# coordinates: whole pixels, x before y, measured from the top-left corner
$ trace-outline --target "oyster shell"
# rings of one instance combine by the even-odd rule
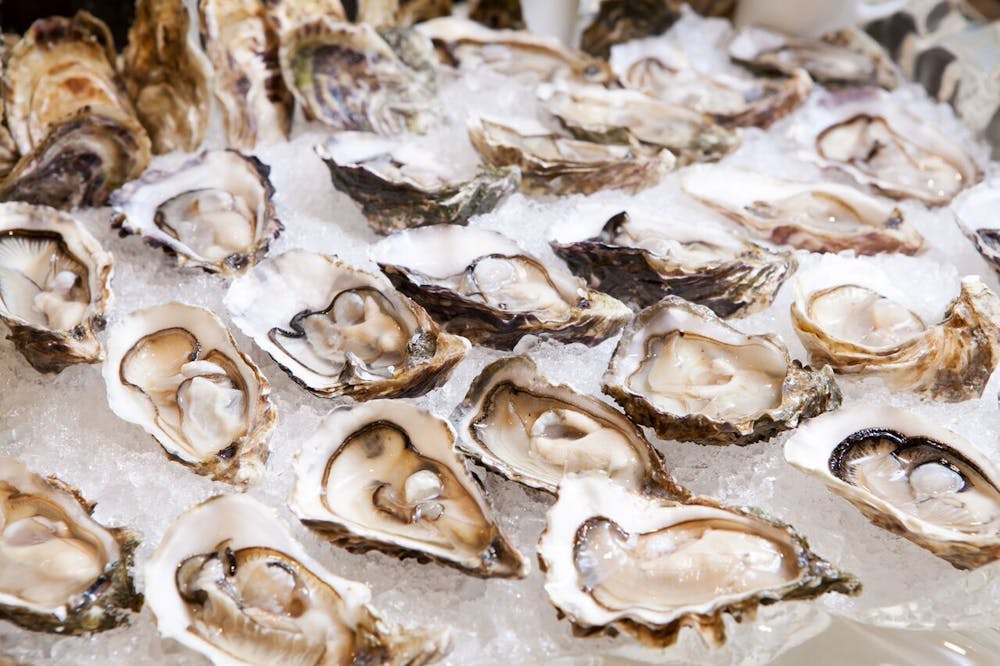
[[[979,253],[987,260],[996,272],[1000,275],[1000,219],[996,213],[1000,208],[1000,178],[995,178],[967,190],[959,195],[952,204],[952,209],[961,230],[974,244]]]
[[[949,402],[960,401],[980,396],[1000,360],[1000,301],[978,276],[963,277],[960,294],[949,304],[945,317],[937,324],[929,325],[896,299],[873,288],[874,280],[860,271],[851,278],[840,277],[819,281],[808,287],[800,285],[791,312],[793,325],[813,364],[828,364],[841,373],[878,374],[894,389],[907,389]]]
[[[275,512],[247,495],[237,494],[215,497],[186,511],[170,527],[144,569],[147,605],[154,615],[159,633],[205,655],[217,665],[256,664],[311,664],[376,663],[391,666],[417,666],[432,663],[448,652],[450,640],[447,631],[395,625],[385,620],[368,605],[372,594],[364,584],[337,577],[313,560],[282,524]]]
[[[970,441],[917,414],[884,405],[864,405],[824,415],[804,425],[785,443],[784,456],[791,465],[824,482],[831,491],[848,500],[875,525],[897,533],[961,569],[975,569],[1000,558],[1000,472]]]
[[[469,19],[493,29],[525,30],[526,26],[522,13],[520,0],[470,0]]]
[[[396,134],[404,131],[425,132],[438,123],[439,117],[433,91],[425,79],[402,61],[370,25],[341,23],[324,16],[301,24],[283,35],[279,57],[286,84],[303,108],[307,118],[317,120],[337,130],[373,131],[382,134]]]
[[[19,154],[17,147],[6,126],[6,108],[5,92],[0,84],[0,179],[4,178],[14,166],[18,160]],[[0,81],[3,80],[4,69],[3,56],[4,50],[1,42],[0,45]]]
[[[828,366],[817,372],[791,360],[784,345],[773,335],[746,335],[717,318],[709,309],[669,295],[658,304],[642,310],[624,330],[604,378],[604,392],[613,397],[636,423],[654,428],[659,438],[703,443],[748,445],[797,426],[802,421],[839,406],[842,397]]]
[[[201,0],[199,4],[202,38],[215,72],[214,92],[221,106],[228,142],[231,147],[246,150],[253,149],[258,143],[267,144],[286,140],[291,128],[294,101],[291,94],[285,87],[278,62],[278,37],[267,20],[264,3],[259,0]]]
[[[469,128],[469,139],[486,162],[494,167],[517,166],[522,172],[521,190],[531,194],[589,194],[602,189],[620,189],[633,192],[655,185],[675,164],[675,157],[667,149],[652,155],[644,154],[629,146],[596,144],[567,137],[542,127],[524,123],[516,127],[483,118]]]
[[[558,119],[567,130],[579,139],[601,143],[630,144],[634,142],[652,149],[667,148],[676,156],[678,164],[719,159],[739,146],[739,137],[716,123],[708,116],[680,105],[667,104],[642,93],[624,89],[610,89],[593,85],[575,85],[553,90],[543,102],[544,108]]]
[[[279,235],[284,227],[276,216],[272,200],[274,189],[268,177],[270,169],[256,158],[231,150],[206,151],[170,171],[147,171],[140,179],[127,184],[113,195],[111,202],[116,214],[113,224],[124,234],[141,234],[150,245],[157,246],[176,256],[178,265],[190,265],[230,277],[241,274],[266,254],[271,240]]]
[[[875,254],[883,252],[914,254],[922,249],[924,240],[917,230],[906,221],[901,211],[882,199],[869,195],[850,186],[829,182],[813,183],[787,180],[748,170],[720,165],[696,165],[681,173],[681,187],[686,194],[717,210],[762,238],[776,243],[816,252],[836,252],[853,249],[858,254]]]
[[[445,223],[465,224],[470,217],[491,211],[517,188],[520,182],[520,171],[514,166],[496,168],[487,166],[474,173],[465,172],[451,163],[443,164],[431,148],[412,141],[404,142],[366,133],[341,133],[314,147],[316,152],[329,168],[334,186],[352,198],[361,208],[370,225],[377,231],[385,234],[411,227]]]
[[[458,429],[458,448],[493,471],[527,486],[554,493],[565,474],[597,470],[606,472],[612,480],[634,490],[653,495],[680,498],[689,494],[674,482],[664,468],[660,454],[651,446],[642,433],[628,418],[603,401],[577,392],[569,386],[549,383],[528,356],[516,356],[496,361],[487,366],[473,382],[464,400],[455,410],[451,419]]]
[[[269,398],[270,386],[253,361],[241,352],[220,318],[203,308],[175,302],[135,311],[112,328],[108,340],[108,354],[103,369],[109,405],[117,416],[141,427],[156,439],[168,456],[213,479],[244,486],[259,479],[268,455],[267,440],[278,416]]]
[[[417,301],[450,332],[466,337],[475,342],[501,349],[512,349],[524,335],[533,334],[565,342],[578,342],[592,346],[617,333],[632,314],[624,304],[602,293],[587,289],[583,282],[568,272],[546,264],[527,254],[518,244],[497,232],[453,225],[434,225],[399,232],[376,244],[373,254],[381,269],[401,292]]]
[[[308,526],[320,531],[330,540],[358,553],[375,548],[403,557],[412,555],[423,561],[434,560],[479,577],[522,578],[529,572],[528,564],[499,529],[480,486],[453,449],[455,433],[447,422],[407,402],[375,400],[355,406],[338,408],[325,419],[296,456],[294,464],[296,479],[289,501],[292,511]]]
[[[419,396],[442,383],[469,348],[467,341],[443,332],[421,307],[390,287],[383,278],[344,265],[333,257],[294,249],[263,261],[246,276],[233,282],[224,301],[236,325],[274,359],[299,385],[322,397],[350,396],[357,398]]]
[[[602,0],[591,23],[585,27],[580,37],[581,50],[597,57],[608,59],[613,45],[664,33],[680,16],[679,8],[681,3],[670,0]]]
[[[286,32],[305,22],[320,16],[327,16],[336,21],[347,21],[347,16],[342,3],[338,0],[264,0],[267,18],[274,33],[280,37]]]
[[[208,125],[211,102],[210,82],[212,75],[211,65],[203,52],[188,41],[190,18],[183,0],[140,0],[136,3],[134,20],[130,30],[128,44],[122,56],[122,76],[126,88],[135,105],[138,117],[149,134],[154,152],[193,151],[200,145]]]
[[[718,646],[725,641],[724,615],[753,618],[758,607],[786,600],[815,598],[829,591],[857,595],[862,585],[852,576],[840,571],[808,549],[807,541],[789,526],[749,508],[728,508],[704,497],[683,504],[630,491],[600,474],[570,475],[560,484],[557,503],[548,511],[547,524],[538,544],[539,561],[546,574],[545,590],[554,606],[572,622],[575,635],[616,634],[619,628],[652,646],[663,647],[674,644],[685,625],[698,630],[705,643]]]
[[[50,208],[20,203],[0,203],[0,317],[11,333],[7,336],[31,365],[40,372],[57,373],[72,363],[97,363],[103,355],[95,333],[105,326],[104,314],[111,300],[110,285],[112,258],[80,223],[65,214]]]
[[[11,457],[0,457],[0,514],[3,518],[3,530],[0,536],[0,618],[30,630],[72,635],[104,631],[128,622],[130,611],[138,611],[142,604],[142,595],[135,592],[130,573],[133,552],[138,544],[137,535],[127,529],[103,527],[91,517],[94,505],[85,501],[77,490],[53,477],[43,478],[29,471],[23,463]]]
[[[795,268],[796,262],[792,254],[741,239],[722,227],[699,222],[697,226],[668,217],[634,216],[621,212],[611,217],[596,236],[580,240],[553,240],[550,244],[557,255],[565,260],[573,272],[586,280],[589,285],[624,301],[646,308],[670,294],[707,306],[720,317],[744,316],[768,307],[778,290]]]

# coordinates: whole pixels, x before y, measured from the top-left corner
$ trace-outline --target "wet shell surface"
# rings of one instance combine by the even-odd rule
[[[981,255],[990,263],[994,270],[1000,275],[1000,216],[997,211],[1000,210],[1000,178],[993,178],[961,193],[954,201],[951,207],[959,226],[963,232],[974,244]]]

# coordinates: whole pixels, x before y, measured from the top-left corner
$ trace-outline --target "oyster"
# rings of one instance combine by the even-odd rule
[[[410,227],[444,223],[465,224],[470,217],[491,211],[517,188],[520,182],[520,173],[517,167],[482,167],[476,172],[457,167],[454,163],[443,163],[431,147],[411,141],[405,142],[370,134],[345,132],[332,137],[314,149],[329,168],[334,186],[351,197],[361,208],[370,225],[377,231],[385,234]]]
[[[123,83],[135,104],[138,117],[149,134],[154,152],[193,151],[201,142],[208,124],[211,105],[210,91],[211,65],[202,51],[188,41],[190,18],[183,0],[139,0],[136,5],[135,18],[129,33],[129,42],[122,56]]]
[[[591,85],[577,85],[551,91],[543,103],[544,108],[553,115],[578,139],[600,143],[630,144],[634,142],[655,150],[663,148],[669,149],[677,158],[678,164],[719,159],[739,146],[739,136],[720,126],[707,116],[680,105],[668,104],[641,93],[624,89],[612,89]]]
[[[29,471],[23,463],[8,457],[0,457],[0,513],[3,529],[0,535],[0,618],[30,630],[72,635],[104,631],[128,622],[129,611],[138,611],[142,604],[142,595],[136,594],[129,571],[133,552],[138,544],[137,535],[127,529],[103,527],[91,517],[94,505],[85,501],[77,490],[53,477],[43,478]]]
[[[589,285],[624,301],[647,307],[672,294],[708,307],[721,317],[748,315],[769,306],[778,290],[795,268],[796,262],[792,254],[741,239],[722,227],[699,222],[695,225],[672,218],[656,216],[633,216],[625,211],[611,217],[596,236],[578,240],[555,239],[550,243],[555,253],[565,260],[573,272],[586,280]],[[574,220],[574,228],[579,227],[579,220]]]
[[[1000,178],[995,178],[987,182],[982,183],[960,194],[951,205],[959,226],[966,236],[971,239],[979,253],[990,263],[994,270],[1000,275],[1000,217],[997,213],[1000,209]]]
[[[448,423],[409,403],[375,399],[356,406],[338,408],[325,419],[296,456],[294,467],[296,480],[288,503],[295,514],[308,526],[321,531],[330,540],[358,552],[376,548],[401,557],[414,556],[424,562],[430,558],[473,575],[484,577],[522,578],[528,573],[528,564],[498,528],[480,486],[453,449],[455,434]]]
[[[452,0],[398,0],[398,8],[396,14],[396,25],[408,25],[437,18],[451,15],[453,9]]]
[[[448,331],[466,337],[475,342],[501,349],[512,349],[524,335],[533,334],[565,342],[578,342],[592,346],[617,333],[632,314],[624,304],[602,293],[587,289],[583,282],[568,272],[546,264],[527,254],[518,244],[497,232],[453,225],[435,225],[398,232],[376,245],[373,254],[381,269],[401,292],[417,301]]]
[[[282,141],[287,138],[291,128],[294,101],[291,94],[285,87],[278,62],[278,37],[266,19],[264,3],[259,0],[201,0],[199,4],[202,38],[215,72],[214,92],[221,106],[228,142],[231,147],[246,150],[253,149],[258,143],[267,144]]]
[[[66,214],[49,208],[20,203],[0,203],[0,317],[9,330],[9,339],[38,372],[57,373],[72,363],[97,363],[102,356],[96,333],[105,326],[104,314],[111,299],[110,285],[112,258],[81,224]]]
[[[829,182],[814,183],[786,180],[752,171],[720,165],[697,165],[681,173],[681,186],[685,193],[720,212],[759,236],[772,242],[816,252],[836,252],[853,249],[857,254],[875,254],[883,252],[914,254],[923,249],[923,236],[905,220],[902,212],[884,200],[862,192],[850,186]]]
[[[404,131],[425,132],[437,124],[439,117],[433,91],[425,79],[401,60],[370,25],[337,22],[328,17],[321,17],[299,25],[283,36],[279,59],[286,84],[302,106],[307,118],[317,120],[337,130],[373,131],[382,134],[396,134]]]
[[[262,262],[246,276],[233,282],[224,301],[235,323],[303,387],[321,397],[350,396],[356,398],[418,396],[441,384],[470,347],[465,340],[442,332],[422,308],[395,290],[383,278],[346,266],[333,257],[294,249]]]
[[[469,128],[470,140],[486,162],[494,167],[517,166],[522,172],[521,190],[531,194],[589,194],[602,189],[613,188],[633,192],[656,184],[675,164],[675,157],[666,149],[650,156],[625,145],[606,145],[577,140],[551,131],[541,126],[523,123],[516,127],[482,118]]]
[[[819,417],[800,428],[784,445],[785,460],[800,470],[823,481],[831,491],[848,500],[874,524],[901,535],[961,569],[973,569],[1000,558],[1000,472],[970,441],[917,414],[884,405],[863,405]]]
[[[281,38],[286,32],[301,24],[320,16],[327,16],[336,21],[347,21],[344,5],[338,0],[264,0],[266,15],[273,32]]]
[[[274,190],[268,177],[270,169],[256,158],[232,150],[204,151],[171,171],[148,171],[138,180],[129,183],[113,194],[111,202],[116,214],[113,224],[126,233],[142,234],[150,245],[157,246],[176,256],[178,265],[190,265],[228,276],[239,275],[265,255],[272,239],[279,235],[284,227],[276,217],[272,199]]]
[[[818,105],[812,118],[807,117],[796,127],[799,142],[815,152],[815,157],[821,164],[842,170],[859,182],[897,199],[916,198],[931,206],[948,204],[961,190],[978,182],[982,176],[982,171],[973,159],[950,138],[943,134],[929,122],[911,114],[894,103],[884,91],[866,89],[862,91],[829,96]]]
[[[557,503],[548,511],[547,524],[538,544],[539,559],[546,576],[545,590],[554,606],[572,622],[576,635],[615,634],[621,628],[651,646],[664,647],[674,643],[685,626],[697,629],[705,643],[718,646],[725,641],[724,615],[753,618],[759,606],[787,600],[815,598],[829,591],[857,595],[862,587],[854,577],[840,571],[808,549],[807,541],[789,526],[749,508],[728,508],[704,497],[683,504],[635,493],[599,474],[570,475],[560,484]]]
[[[543,377],[532,360],[525,355],[497,360],[487,366],[473,382],[464,400],[456,409],[451,419],[458,427],[458,447],[465,453],[499,474],[528,486],[554,493],[565,474],[596,470],[606,472],[612,480],[634,490],[653,495],[677,498],[688,496],[670,477],[664,468],[660,455],[630,420],[605,402],[577,392],[569,386],[552,384]]]
[[[385,620],[368,605],[371,595],[366,585],[335,576],[311,558],[283,525],[274,511],[247,495],[235,494],[215,497],[184,512],[168,530],[144,569],[147,605],[153,613],[159,633],[205,655],[217,665],[256,664],[384,664],[388,666],[418,666],[436,661],[450,649],[450,638],[445,631],[395,625]]]
[[[618,402],[636,423],[654,428],[659,438],[695,442],[702,444],[748,444],[765,439],[839,405],[842,397],[828,366],[817,372],[791,360],[785,347],[774,335],[746,335],[717,318],[709,309],[669,295],[659,303],[642,311],[626,326],[604,378],[604,391]]]
[[[0,84],[0,180],[2,180],[16,164],[19,154],[17,147],[7,128],[6,122],[5,99],[5,92]],[[2,54],[4,50],[0,44],[0,83],[3,79],[4,67]]]
[[[829,276],[826,280],[813,280],[813,285],[800,284],[791,310],[792,322],[813,364],[828,364],[841,373],[878,374],[894,389],[906,389],[925,394],[936,399],[954,402],[981,396],[992,373],[1000,361],[1000,300],[976,275],[962,279],[960,293],[949,305],[943,319],[937,324],[929,325],[891,294],[883,293],[872,275],[860,270],[851,278]]]
[[[613,45],[664,33],[680,16],[679,10],[680,2],[659,0],[602,0],[591,23],[584,28],[580,40],[582,50],[597,57],[608,59]]]
[[[108,338],[108,354],[103,370],[109,406],[120,418],[140,426],[157,440],[169,457],[191,467],[195,472],[238,485],[245,485],[259,479],[268,456],[267,439],[276,422],[276,412],[269,398],[270,385],[250,358],[241,352],[220,318],[203,308],[175,302],[135,311],[113,327]]]

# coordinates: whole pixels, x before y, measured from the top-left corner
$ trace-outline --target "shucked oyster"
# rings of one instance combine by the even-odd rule
[[[475,342],[502,349],[512,349],[524,335],[533,334],[566,342],[578,342],[592,346],[618,332],[632,314],[626,305],[604,294],[586,288],[582,281],[566,271],[545,264],[528,254],[515,242],[496,232],[453,225],[435,225],[398,232],[376,245],[373,254],[380,267],[398,289],[418,302],[450,332],[466,337]]]
[[[914,254],[923,247],[923,238],[904,218],[902,212],[885,201],[848,186],[835,183],[812,183],[786,180],[748,170],[718,165],[695,165],[681,174],[681,188],[688,194],[771,242],[819,252],[837,252],[850,249],[861,255],[891,252]]]
[[[684,222],[667,217],[635,216],[623,212],[611,217],[596,236],[580,240],[556,239],[550,243],[554,251],[566,261],[572,271],[587,280],[588,284],[619,299],[645,307],[650,306],[669,294],[706,306],[722,317],[746,315],[769,306],[778,290],[795,268],[795,260],[789,253],[775,250],[739,238],[722,227],[703,223]]]
[[[649,645],[661,647],[672,645],[685,625],[697,629],[705,642],[717,646],[725,641],[724,615],[753,618],[758,607],[785,600],[810,599],[831,591],[854,595],[860,592],[860,583],[811,552],[805,539],[787,525],[748,509],[729,509],[703,497],[683,504],[635,493],[599,474],[569,476],[560,484],[557,503],[550,509],[538,547],[539,558],[546,575],[545,589],[552,603],[572,622],[576,635],[614,634],[621,628]]]
[[[626,326],[604,378],[604,391],[613,397],[637,424],[653,427],[661,438],[712,444],[750,444],[796,426],[803,420],[839,406],[842,397],[828,366],[817,372],[791,360],[785,347],[774,335],[746,335],[717,318],[709,309],[670,295],[657,304],[642,311]]]
[[[452,422],[458,425],[458,448],[484,465],[508,478],[532,487],[554,493],[565,474],[597,470],[607,473],[612,480],[634,490],[653,495],[680,498],[688,496],[670,477],[664,468],[659,454],[629,419],[603,401],[577,392],[569,386],[550,384],[539,372],[533,361],[526,355],[497,360],[487,366],[473,382],[465,398],[452,415]]]
[[[198,473],[238,485],[245,485],[259,478],[268,455],[267,439],[276,422],[276,412],[269,398],[270,385],[253,362],[236,347],[236,343],[220,319],[206,309],[175,302],[133,312],[111,330],[103,373],[110,407],[121,418],[142,427],[158,441],[168,456],[193,468]]]
[[[960,294],[953,300],[940,323],[929,325],[899,301],[874,289],[871,275],[860,270],[852,277],[832,276],[808,286],[800,285],[791,312],[793,324],[813,364],[828,364],[841,373],[878,374],[894,389],[909,389],[944,401],[960,401],[980,396],[1000,360],[1000,300],[976,275],[962,279]]]
[[[219,666],[262,664],[311,664],[329,666],[344,664],[384,664],[388,666],[419,666],[434,662],[449,650],[449,634],[438,630],[398,626],[383,620],[368,604],[371,595],[366,585],[334,576],[306,553],[304,548],[295,541],[273,511],[249,496],[237,494],[218,496],[188,510],[168,530],[144,569],[146,599],[161,634],[203,654]]]
[[[95,363],[101,359],[101,350],[95,332],[105,326],[104,313],[109,306],[112,258],[79,222],[65,214],[50,208],[20,203],[0,204],[0,317],[10,331],[9,337],[31,365],[40,372],[56,373],[73,363]]]
[[[106,528],[92,519],[93,505],[84,500],[77,490],[53,477],[44,478],[32,473],[20,462],[12,458],[0,457],[0,514],[2,525],[0,536],[0,618],[30,630],[72,635],[108,630],[128,621],[128,611],[139,611],[143,597],[135,592],[129,571],[137,542],[135,533],[121,528]]]
[[[574,139],[551,131],[539,125],[535,126],[525,123],[516,127],[483,118],[469,128],[469,138],[486,163],[495,167],[518,166],[522,172],[521,190],[533,194],[589,194],[602,189],[621,189],[632,192],[652,186],[674,167],[675,157],[667,149],[651,155],[637,151],[634,147],[618,144],[600,144]]]
[[[992,266],[995,271],[1000,274],[1000,204],[1000,178],[994,178],[987,182],[982,183],[960,194],[951,205],[959,226],[967,237],[971,239],[979,252]]]
[[[412,141],[404,142],[372,134],[344,132],[338,134],[314,149],[329,168],[334,186],[358,203],[370,225],[383,234],[411,227],[443,223],[465,224],[470,217],[489,212],[518,187],[521,175],[517,167],[485,167],[477,173],[465,172],[451,162],[444,162],[428,147]]]
[[[375,548],[403,557],[412,555],[425,562],[429,558],[479,577],[524,577],[528,571],[527,562],[500,531],[480,487],[453,449],[455,436],[448,423],[407,402],[376,400],[332,411],[305,444],[294,460],[296,480],[288,503],[304,524],[320,531],[332,541],[357,552]]]
[[[276,217],[272,198],[274,190],[268,177],[270,169],[254,157],[245,156],[234,150],[204,151],[172,171],[148,171],[138,180],[129,183],[115,193],[111,201],[116,213],[114,224],[124,232],[142,235],[150,245],[163,247],[169,253],[176,254],[179,266],[187,264],[229,276],[238,275],[254,264],[266,253],[271,240],[279,235],[283,226]]]
[[[294,249],[263,261],[245,277],[234,281],[224,301],[235,323],[305,388],[322,397],[351,396],[357,399],[421,395],[444,381],[469,347],[465,340],[442,332],[421,307],[393,289],[384,279],[349,267],[329,256]]]
[[[787,461],[800,470],[823,481],[831,491],[848,500],[874,524],[905,537],[961,569],[973,569],[1000,558],[1000,472],[971,442],[919,415],[883,405],[865,405],[824,415],[802,426],[785,444],[784,454]]]

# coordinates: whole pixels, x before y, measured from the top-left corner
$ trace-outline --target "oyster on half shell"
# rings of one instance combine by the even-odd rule
[[[688,493],[674,482],[664,468],[660,455],[626,416],[601,400],[579,393],[569,386],[549,383],[528,356],[517,356],[496,361],[486,367],[473,382],[463,402],[456,408],[451,420],[457,424],[459,449],[499,474],[528,486],[554,493],[565,474],[597,470],[606,472],[613,481],[646,494],[684,499]]]
[[[785,444],[784,458],[796,468],[824,482],[831,491],[846,499],[876,525],[907,538],[960,569],[973,569],[1000,559],[1000,471],[970,441],[920,415],[884,405],[864,405],[821,416],[799,428]]]
[[[604,392],[613,397],[636,423],[654,428],[660,438],[702,443],[748,445],[797,426],[801,421],[840,406],[841,395],[829,366],[815,372],[790,359],[786,347],[773,335],[747,335],[726,324],[709,309],[669,295],[658,304],[642,310],[624,330],[604,378]]]
[[[330,413],[304,445],[294,461],[295,483],[288,504],[304,524],[317,530],[333,542],[358,552],[377,549],[402,557],[413,556],[425,562],[431,559],[478,577],[523,578],[529,571],[528,563],[499,529],[479,483],[469,472],[464,461],[454,451],[455,433],[447,422],[405,401],[374,400],[355,406],[340,408]]]
[[[724,615],[752,619],[759,606],[789,600],[815,598],[829,591],[857,595],[862,587],[854,577],[840,571],[811,551],[805,539],[789,526],[750,508],[728,508],[704,497],[681,503],[636,493],[599,474],[570,475],[560,483],[557,503],[548,511],[546,528],[538,544],[539,561],[545,572],[545,590],[554,606],[573,623],[574,634],[587,636],[624,630],[650,646],[665,647],[674,643],[685,626],[696,629],[707,644],[717,646],[725,641]]]
[[[990,263],[994,270],[1000,276],[1000,212],[1000,177],[989,180],[967,190],[956,197],[951,206],[960,229],[974,244],[979,253]]]

